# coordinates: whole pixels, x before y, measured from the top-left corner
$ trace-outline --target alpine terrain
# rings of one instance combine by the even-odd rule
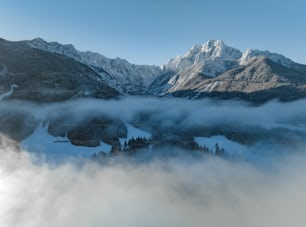
[[[166,95],[191,98],[214,97],[225,99],[237,98],[261,103],[273,99],[279,99],[285,101],[293,100],[305,97],[305,88],[306,66],[301,64],[296,63],[282,55],[265,51],[249,49],[243,52],[237,49],[228,46],[220,40],[210,40],[202,45],[195,45],[188,51],[184,55],[178,56],[161,67],[156,66],[134,65],[121,58],[110,59],[100,54],[88,51],[86,52],[81,52],[75,49],[73,45],[63,45],[56,42],[49,43],[39,38],[32,40],[22,42],[31,47],[53,53],[64,55],[88,66],[100,76],[101,80],[118,91],[123,94],[136,95],[148,94],[149,95],[164,96]]]
[[[5,138],[9,137],[24,149],[55,154],[55,151],[65,150],[68,155],[77,153],[86,157],[106,153],[134,152],[143,149],[153,149],[168,146],[174,146],[191,150],[199,150],[205,153],[223,154],[228,152],[227,146],[242,151],[247,147],[260,141],[284,141],[290,145],[306,133],[293,128],[282,127],[287,122],[275,121],[270,127],[257,125],[248,120],[243,125],[237,125],[237,120],[222,123],[211,117],[211,111],[216,111],[218,117],[226,118],[226,110],[222,109],[224,100],[241,100],[254,108],[254,113],[248,112],[250,119],[257,118],[258,106],[271,100],[292,101],[306,97],[306,65],[299,64],[279,54],[263,51],[249,49],[243,52],[228,46],[220,40],[210,40],[202,45],[195,45],[183,55],[176,57],[161,67],[157,66],[135,65],[123,59],[110,59],[98,53],[78,51],[73,45],[65,45],[55,42],[47,42],[40,38],[34,40],[13,42],[0,39],[0,131]],[[244,112],[237,108],[233,110],[239,114]],[[212,97],[215,99],[202,99],[207,97]],[[199,119],[197,123],[194,119]]]

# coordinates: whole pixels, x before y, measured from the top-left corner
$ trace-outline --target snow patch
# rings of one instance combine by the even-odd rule
[[[144,138],[149,139],[153,136],[152,135],[150,132],[147,132],[135,127],[130,124],[126,124],[127,130],[127,137],[125,138],[120,138],[120,143],[122,148],[123,147],[125,142],[127,143],[130,139],[135,138],[135,139],[139,137],[140,138]]]
[[[209,90],[209,92],[212,92],[216,86],[220,84],[222,82],[216,81],[216,83],[215,81]]]
[[[3,79],[7,78],[8,74],[8,69],[6,65],[2,65],[0,69],[0,78],[4,78]]]
[[[214,152],[215,152],[215,146],[217,142],[219,146],[219,147],[225,149],[225,153],[230,154],[240,154],[243,152],[247,151],[247,147],[245,146],[230,140],[225,137],[226,136],[216,135],[218,136],[206,137],[194,137],[195,142],[199,145],[203,147],[205,146],[206,147]]]
[[[210,83],[205,86],[204,91],[207,92],[212,92],[216,86],[221,85],[222,85],[222,82],[218,81],[215,81],[217,82]]]
[[[14,90],[14,89],[18,87],[18,85],[14,84],[12,85],[11,86],[11,87],[9,91],[4,93],[0,95],[0,100],[4,100],[3,99],[8,97],[12,95]]]
[[[47,158],[55,159],[57,158],[68,157],[91,158],[95,154],[102,151],[102,152],[109,153],[113,147],[111,145],[101,142],[98,147],[92,147],[76,146],[72,144],[67,137],[57,137],[53,136],[48,133],[48,125],[43,125],[45,126],[40,125],[40,126],[36,128],[34,132],[28,137],[20,143],[20,147],[25,150],[38,154],[45,156]]]

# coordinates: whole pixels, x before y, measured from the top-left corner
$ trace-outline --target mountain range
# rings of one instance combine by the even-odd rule
[[[67,150],[78,151],[80,146],[97,151],[116,152],[169,145],[178,146],[187,149],[201,149],[194,138],[217,136],[223,136],[222,141],[226,139],[244,146],[262,140],[288,141],[288,135],[305,136],[299,132],[281,129],[274,130],[253,126],[246,129],[237,126],[231,127],[217,123],[212,125],[199,122],[191,127],[185,127],[183,122],[193,119],[192,113],[200,110],[193,105],[188,116],[185,110],[174,114],[178,101],[169,97],[183,97],[187,99],[199,99],[207,97],[218,99],[243,99],[257,105],[273,99],[289,101],[306,97],[306,65],[299,64],[279,54],[263,51],[249,49],[244,52],[228,46],[219,40],[211,40],[201,45],[194,46],[184,54],[173,59],[163,66],[134,65],[123,59],[111,59],[97,53],[79,51],[72,45],[65,45],[55,42],[47,42],[37,37],[37,39],[13,42],[0,39],[0,146],[2,134],[23,145],[25,149],[41,150],[41,146],[45,143],[49,150]],[[166,97],[166,99],[158,99],[159,104],[146,97],[145,101],[133,96]],[[161,104],[163,100],[172,100],[176,103],[167,111],[167,105]],[[109,101],[116,105],[122,101],[124,108],[108,106]],[[132,118],[127,105],[136,109]],[[110,114],[103,111],[112,108],[117,109]],[[158,106],[163,105],[157,111],[149,105]],[[189,106],[190,100],[186,100],[184,104]],[[110,99],[102,103],[99,99]]]
[[[195,45],[184,54],[172,59],[166,64],[162,66],[134,65],[121,58],[110,59],[98,53],[88,51],[84,52],[78,50],[71,44],[65,45],[55,42],[47,42],[40,38],[27,41],[12,42],[0,39],[0,94],[4,95],[13,89],[9,96],[5,95],[6,98],[18,98],[39,101],[55,101],[78,97],[87,97],[108,98],[123,95],[139,95],[174,96],[191,98],[214,97],[225,99],[237,98],[260,103],[273,99],[279,99],[285,101],[295,100],[306,96],[306,65],[299,64],[279,54],[270,52],[250,49],[243,52],[237,49],[228,46],[220,40],[210,40],[202,45]]]

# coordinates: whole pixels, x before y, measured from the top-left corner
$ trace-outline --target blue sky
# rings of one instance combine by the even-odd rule
[[[82,0],[0,0],[0,19],[1,23],[0,36],[5,39],[16,40],[31,39],[37,37],[41,37],[48,41],[57,41],[63,43],[73,43],[78,49],[96,51],[108,57],[122,57],[136,64],[164,64],[171,58],[183,53],[195,44],[205,43],[208,39],[221,39],[228,45],[244,50],[248,48],[266,49],[283,54],[298,62],[306,64],[306,1],[302,0],[285,1],[281,0],[260,0],[254,1],[244,0],[217,0],[213,1],[199,0]]]

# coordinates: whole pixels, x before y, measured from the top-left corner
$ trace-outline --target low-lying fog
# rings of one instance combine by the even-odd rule
[[[192,127],[200,125],[205,126],[212,126],[217,125],[228,126],[261,126],[265,128],[270,128],[282,126],[295,127],[295,128],[305,130],[306,124],[306,100],[301,100],[293,102],[283,103],[276,101],[269,102],[260,106],[254,106],[246,102],[236,101],[220,101],[211,99],[195,100],[190,100],[175,98],[163,98],[165,99],[155,98],[128,97],[117,100],[82,99],[50,104],[36,104],[20,101],[0,101],[0,114],[10,111],[21,111],[32,114],[38,119],[43,120],[47,120],[52,117],[61,115],[70,117],[76,120],[81,120],[87,117],[102,115],[109,116],[127,122],[135,120],[141,114],[148,113],[153,115],[153,119],[157,121],[162,125],[175,125],[179,124],[183,127]]]
[[[0,226],[15,227],[39,227],[44,226],[73,227],[128,226],[132,227],[155,226],[179,227],[194,226],[225,226],[242,227],[247,226],[304,227],[306,223],[305,218],[306,200],[305,155],[289,156],[281,159],[275,158],[272,169],[261,169],[248,163],[223,160],[223,159],[206,157],[202,159],[193,160],[189,158],[185,161],[183,156],[165,161],[160,160],[147,163],[138,163],[120,160],[102,165],[90,162],[80,167],[68,163],[54,167],[47,164],[33,164],[33,158],[26,153],[15,153],[8,150],[0,152]]]
[[[65,115],[76,121],[80,121],[86,117],[103,114],[127,123],[135,122],[139,114],[150,113],[150,119],[164,127],[174,127],[179,125],[181,129],[201,126],[210,127],[214,126],[243,129],[253,128],[274,129],[288,129],[295,139],[295,146],[284,141],[260,142],[248,146],[248,159],[222,158],[210,155],[190,155],[190,151],[183,151],[173,147],[168,147],[161,150],[156,149],[157,158],[136,160],[122,156],[111,158],[107,161],[100,163],[88,159],[82,163],[68,160],[61,164],[43,162],[32,153],[26,151],[16,152],[14,144],[0,143],[0,226],[9,227],[36,227],[47,226],[68,227],[125,226],[129,227],[158,226],[176,227],[183,226],[241,227],[264,226],[286,227],[291,226],[302,227],[306,226],[305,216],[306,204],[306,189],[305,166],[306,157],[304,137],[306,118],[306,100],[287,103],[272,102],[259,106],[253,106],[247,103],[227,101],[203,100],[196,101],[177,99],[129,98],[119,100],[102,101],[85,99],[55,104],[35,104],[13,101],[0,101],[0,114],[17,110],[29,113],[41,121],[46,121],[55,115]]]

